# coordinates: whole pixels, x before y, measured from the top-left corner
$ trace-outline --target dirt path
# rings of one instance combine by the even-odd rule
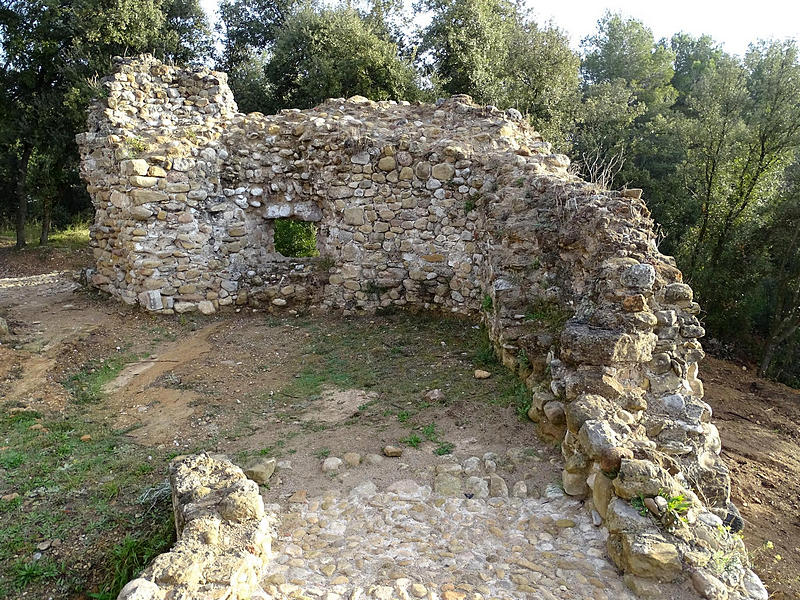
[[[224,326],[224,321],[208,325],[178,340],[164,345],[158,352],[126,366],[117,377],[102,387],[105,398],[104,408],[112,418],[114,428],[131,431],[131,436],[140,444],[156,447],[163,446],[169,439],[176,440],[187,427],[201,396],[196,390],[167,387],[167,382],[174,379],[174,373],[193,367],[214,349],[208,338]],[[172,379],[164,376],[171,374]]]

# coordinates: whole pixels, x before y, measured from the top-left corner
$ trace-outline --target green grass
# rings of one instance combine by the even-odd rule
[[[528,369],[531,367],[531,363],[529,359],[525,350],[521,349],[517,356],[517,361],[520,367],[524,369]]]
[[[489,339],[488,334],[485,328],[481,328],[481,335],[476,344],[474,354],[474,361],[477,366],[490,370],[498,366],[499,362],[494,347]]]
[[[89,242],[89,221],[72,224],[64,229],[51,232],[49,239],[48,245],[55,247],[78,248],[87,246]]]
[[[564,309],[555,302],[539,299],[531,304],[525,314],[526,321],[532,322],[545,327],[554,331],[558,331],[563,328],[566,323],[572,315],[572,313]]]
[[[88,246],[89,240],[89,220],[76,222],[62,229],[51,230],[46,248],[55,248],[78,249]],[[25,232],[28,249],[40,248],[41,222],[35,220],[26,222]],[[0,238],[7,238],[13,240],[17,237],[12,223],[1,223],[0,228]]]
[[[410,447],[414,448],[418,448],[422,442],[422,439],[416,434],[412,434],[402,439],[401,438],[400,442]]]
[[[56,578],[62,573],[61,566],[48,559],[33,560],[25,558],[15,561],[11,568],[11,576],[15,589],[22,590],[34,583]]]
[[[330,448],[324,447],[319,449],[314,452],[314,456],[321,460],[325,459],[329,457],[331,452]]]
[[[136,136],[126,138],[124,143],[126,148],[128,157],[135,158],[148,151],[149,149],[149,145],[143,138]]]
[[[646,516],[650,514],[647,508],[644,503],[644,497],[640,494],[631,499],[631,504],[634,509],[642,516]]]
[[[481,303],[482,309],[486,312],[492,311],[493,305],[493,299],[489,294],[485,294],[483,298]]]
[[[292,322],[309,335],[301,357],[303,366],[294,378],[274,395],[288,407],[319,397],[324,388],[357,389],[377,392],[377,398],[358,407],[363,416],[386,413],[388,400],[397,407],[390,410],[403,423],[428,406],[422,397],[425,390],[439,388],[444,390],[447,404],[460,399],[482,400],[492,403],[497,394],[517,381],[512,374],[503,371],[479,387],[475,387],[471,374],[476,366],[496,366],[497,363],[485,332],[459,320],[443,318],[439,316],[402,314],[383,316],[380,326],[364,318],[331,320],[324,323],[313,320],[296,320]]]
[[[50,595],[57,588],[63,597],[86,589],[85,573],[77,571],[74,559],[67,565],[57,565],[44,558],[33,563],[29,559],[39,541],[59,539],[65,547],[78,543],[91,547],[96,544],[95,554],[107,545],[97,540],[116,537],[115,532],[137,531],[138,543],[146,549],[154,538],[151,513],[135,503],[140,491],[165,473],[166,457],[160,457],[155,465],[147,460],[143,450],[126,442],[118,432],[106,431],[74,414],[59,420],[42,420],[34,413],[18,413],[0,421],[0,435],[11,448],[1,453],[6,485],[22,496],[15,501],[3,504],[0,513],[0,586],[26,590],[33,597],[39,597],[32,591],[46,585]],[[98,597],[114,598],[130,572],[126,571],[114,582],[110,575]],[[87,557],[104,571],[116,568],[117,555]],[[172,522],[169,501],[161,502],[161,521]],[[41,422],[48,432],[28,429],[35,422]],[[80,436],[88,432],[93,440],[81,443]],[[145,553],[137,565],[147,561],[153,555]],[[114,480],[105,480],[108,473],[113,473]],[[23,498],[32,498],[23,506]]]
[[[528,420],[528,412],[532,405],[532,393],[528,389],[524,383],[519,383],[513,390],[513,402],[517,416],[522,420]]]
[[[348,420],[327,427],[347,427],[372,423],[385,427],[387,418],[396,418],[397,422],[413,429],[400,443],[417,448],[426,440],[439,445],[435,451],[442,454],[453,451],[438,430],[433,413],[459,402],[507,407],[530,401],[524,387],[513,374],[500,367],[485,330],[462,320],[401,312],[372,320],[365,318],[319,320],[307,318],[268,322],[271,327],[290,327],[304,341],[300,355],[301,369],[269,399],[277,415],[282,421],[293,422],[299,412],[309,411],[309,403],[319,399],[324,390],[331,388],[364,390],[375,394],[374,398],[359,407]],[[446,396],[441,403],[432,404],[424,398],[425,391],[440,388]],[[491,369],[494,376],[477,385],[472,374],[476,367]],[[299,426],[302,433],[322,427],[304,420]],[[267,443],[274,445],[280,434]]]
[[[451,454],[455,447],[454,443],[446,442],[441,442],[438,446],[434,451],[434,453],[441,456],[444,455]]]
[[[49,417],[30,410],[11,414],[9,405],[0,406],[0,439],[4,448],[0,453],[0,463],[5,493],[16,492],[21,496],[14,501],[0,503],[0,592],[0,596],[25,594],[29,597],[70,597],[92,591],[96,598],[114,598],[123,584],[156,554],[167,548],[174,538],[170,530],[172,517],[169,499],[165,497],[143,505],[138,501],[142,492],[164,479],[169,456],[133,444],[119,431],[111,430],[105,422],[96,423],[88,417],[86,404],[72,403],[62,412]],[[84,369],[69,378],[75,393],[82,397],[100,387],[124,360],[116,356],[94,369]],[[63,563],[50,560],[47,550],[39,561],[32,560],[37,544],[45,540],[61,540]],[[93,564],[91,572],[78,567],[83,563]],[[90,439],[81,442],[81,437],[88,434]]]
[[[69,377],[63,384],[72,395],[76,403],[81,404],[96,403],[102,399],[102,387],[114,379],[127,364],[145,357],[125,352],[100,361],[92,361],[88,363],[78,372]]]
[[[104,590],[96,593],[90,593],[89,597],[95,600],[113,600],[126,583],[137,576],[156,556],[169,550],[175,540],[175,532],[172,514],[168,511],[161,515],[161,521],[154,531],[150,531],[145,534],[128,534],[118,543],[114,547],[110,554],[109,573],[104,584]]]

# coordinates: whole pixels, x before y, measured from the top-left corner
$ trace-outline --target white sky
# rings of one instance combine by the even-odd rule
[[[762,0],[758,2],[740,0],[720,1],[694,0],[608,0],[599,2],[594,0],[549,0],[545,2],[538,0],[527,0],[528,5],[533,9],[536,21],[540,23],[550,20],[570,34],[573,46],[577,48],[581,40],[595,31],[597,21],[608,10],[639,19],[653,30],[656,39],[682,31],[698,36],[702,34],[709,34],[729,52],[743,55],[749,43],[758,39],[779,38],[800,38],[800,0]],[[216,8],[218,0],[201,0],[203,7],[211,14]]]

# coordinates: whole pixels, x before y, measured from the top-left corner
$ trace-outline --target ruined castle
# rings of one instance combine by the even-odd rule
[[[766,598],[764,588],[748,567],[741,539],[733,534],[742,524],[730,499],[730,473],[720,457],[720,440],[698,376],[703,328],[697,318],[700,309],[671,257],[659,253],[653,223],[639,190],[610,191],[581,180],[570,171],[568,158],[554,152],[516,111],[476,105],[465,95],[430,104],[334,98],[310,110],[285,110],[276,115],[239,114],[224,74],[204,69],[177,68],[147,56],[118,62],[116,71],[102,82],[107,94],[90,112],[88,132],[78,136],[85,179],[97,212],[90,236],[96,264],[89,274],[90,283],[114,298],[156,313],[214,312],[245,304],[275,311],[334,310],[349,314],[405,306],[458,314],[485,323],[498,357],[526,383],[533,402],[529,415],[546,434],[561,439],[564,491],[587,499],[609,532],[607,550],[633,590],[647,596],[654,581],[693,580],[698,593],[710,598]],[[281,218],[314,224],[317,257],[286,257],[275,250],[274,229]],[[684,497],[691,507],[678,517],[657,504],[646,517],[634,502]],[[158,581],[151,572],[153,599],[182,583]],[[719,556],[736,557],[722,573],[710,569]],[[268,545],[255,555],[268,561]]]

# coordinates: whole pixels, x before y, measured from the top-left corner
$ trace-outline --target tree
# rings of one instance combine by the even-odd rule
[[[331,97],[343,97],[362,95],[376,100],[395,99],[415,100],[419,93],[416,72],[410,62],[399,56],[396,44],[381,38],[358,12],[346,7],[316,9],[306,6],[289,16],[283,27],[276,31],[276,37],[264,71],[271,87],[271,98],[266,110],[273,112],[286,107],[309,108]]]
[[[723,58],[724,53],[710,36],[705,35],[695,38],[685,33],[678,33],[673,36],[670,42],[671,48],[675,56],[674,65],[674,73],[671,83],[678,93],[678,104],[683,105],[682,100],[692,91],[699,81],[709,70],[714,68],[719,60]]]
[[[509,55],[503,70],[505,85],[500,103],[501,107],[515,107],[528,117],[532,123],[543,136],[561,150],[566,149],[569,134],[576,121],[579,101],[579,73],[580,59],[570,47],[567,35],[556,27],[550,26],[541,27],[532,21],[525,21],[513,29],[509,41]]]
[[[520,18],[516,6],[506,0],[428,0],[424,6],[433,12],[431,23],[423,33],[422,51],[428,54],[432,72],[440,89],[449,95],[460,93],[470,94],[477,102],[500,105],[503,97],[503,76],[510,52],[509,41],[519,23]]]
[[[278,30],[283,26],[298,4],[298,0],[221,0],[219,7],[219,19],[216,30],[222,37],[223,46],[222,53],[217,62],[219,67],[228,72],[235,71],[252,60],[272,48]]]
[[[692,135],[697,142],[691,158],[704,165],[702,173],[690,177],[703,199],[702,219],[694,240],[689,265],[690,273],[695,276],[706,270],[701,280],[713,281],[723,267],[722,263],[736,228],[744,220],[752,216],[751,210],[757,203],[767,201],[776,191],[780,176],[800,142],[800,66],[797,49],[793,41],[752,44],[742,66],[734,59],[724,60],[698,83],[696,92],[689,97],[689,106],[694,112],[697,125]],[[702,266],[698,258],[701,252],[707,253]]]
[[[655,43],[652,31],[636,19],[625,19],[619,14],[607,13],[598,23],[598,33],[583,40],[585,55],[581,69],[586,83],[590,85],[606,82],[625,81],[637,98],[653,114],[671,106],[677,93],[670,83],[674,73],[673,64],[676,56],[663,40]]]
[[[580,108],[578,122],[572,137],[573,153],[578,159],[584,174],[588,179],[605,187],[613,185],[636,141],[634,126],[635,120],[643,114],[645,110],[643,105],[637,101],[633,93],[624,81],[618,80],[612,82],[602,82],[586,87]]]
[[[685,184],[696,212],[695,227],[690,236],[691,242],[684,252],[689,276],[696,278],[706,261],[699,262],[701,252],[705,247],[716,222],[720,217],[719,212],[725,196],[732,190],[736,176],[733,169],[738,154],[741,150],[741,137],[747,133],[743,117],[744,104],[748,101],[745,85],[747,73],[734,58],[727,56],[721,58],[694,86],[687,96],[686,106],[691,118],[687,126],[685,140],[688,150],[688,159],[683,168]]]
[[[763,229],[757,232],[755,241],[764,248],[769,267],[759,288],[767,300],[765,342],[762,352],[759,373],[763,376],[767,375],[779,349],[793,343],[797,345],[797,334],[800,329],[800,164],[796,155],[795,161],[786,169],[779,201],[768,217],[769,221]]]
[[[661,177],[668,176],[682,156],[675,146],[674,119],[671,108],[677,93],[670,83],[674,73],[672,63],[675,57],[664,41],[656,42],[650,30],[640,21],[624,18],[617,14],[607,13],[598,23],[598,33],[583,40],[584,57],[581,66],[583,100],[579,110],[578,124],[572,139],[573,151],[585,176],[611,187],[622,187],[630,182],[647,188],[648,195],[660,214],[668,214],[668,210],[658,210],[662,201],[671,196],[663,192]]]
[[[448,95],[463,93],[471,95],[477,102],[505,108],[516,107],[525,114],[540,131],[562,148],[566,146],[567,134],[574,121],[578,95],[578,56],[569,48],[568,37],[554,26],[540,27],[520,5],[503,0],[428,0],[424,5],[434,13],[431,22],[423,33],[422,50],[428,63],[428,71],[435,84],[435,91]]]
[[[206,14],[204,10],[197,0],[166,0],[163,9],[165,16],[164,35],[171,35],[171,48],[164,54],[175,62],[181,64],[201,64],[213,55],[213,41]]]
[[[199,48],[207,47],[208,32],[198,0],[7,0],[0,8],[0,83],[4,92],[0,102],[0,151],[9,171],[14,175],[17,247],[26,246],[25,229],[29,200],[43,198],[46,211],[42,223],[48,228],[53,196],[43,188],[32,187],[31,161],[57,169],[73,168],[77,163],[74,135],[84,127],[85,109],[94,92],[89,78],[110,70],[113,55],[148,51],[166,59],[190,60]],[[48,238],[45,229],[40,239]]]

